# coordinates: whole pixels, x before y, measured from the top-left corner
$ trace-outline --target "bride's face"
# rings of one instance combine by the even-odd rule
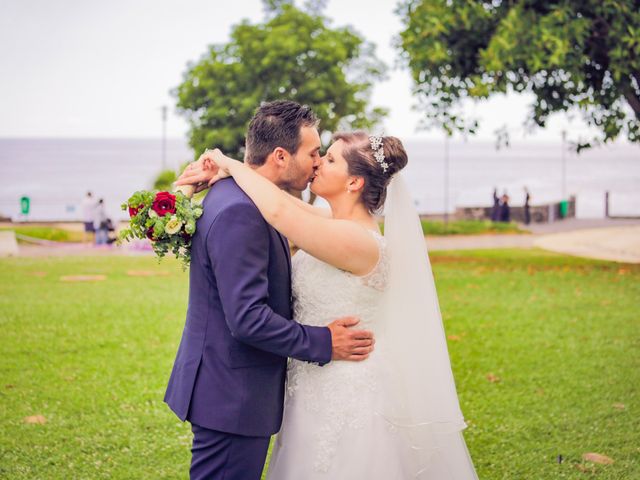
[[[330,198],[342,193],[346,192],[350,177],[348,170],[348,164],[342,154],[346,144],[342,140],[338,140],[330,146],[325,155],[321,159],[310,184],[310,188],[312,192],[324,198]]]

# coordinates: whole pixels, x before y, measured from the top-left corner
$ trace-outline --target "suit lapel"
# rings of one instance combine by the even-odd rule
[[[289,318],[292,318],[293,313],[291,309],[293,301],[292,294],[292,277],[291,260],[290,253],[289,244],[286,238],[277,231],[278,230],[273,229],[273,231],[277,236],[282,247],[284,251],[283,252],[286,258],[288,271],[288,286],[289,306],[290,310],[289,314]]]
[[[289,273],[289,277],[291,277],[291,264],[290,251],[289,247],[288,240],[276,230],[274,229],[276,233],[280,240],[281,244],[285,251],[285,255],[287,260],[288,269]]]

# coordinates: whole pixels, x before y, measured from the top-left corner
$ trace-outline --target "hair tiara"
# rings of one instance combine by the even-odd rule
[[[371,135],[369,139],[374,158],[379,163],[382,168],[384,173],[386,173],[389,167],[388,163],[386,162],[384,153],[383,148],[383,143],[382,136],[376,135]]]

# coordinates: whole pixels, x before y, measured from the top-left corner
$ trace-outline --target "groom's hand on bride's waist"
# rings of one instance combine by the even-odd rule
[[[333,321],[328,327],[331,333],[332,341],[332,360],[339,360],[360,361],[365,360],[374,349],[375,339],[372,332],[364,330],[356,330],[354,327],[358,324],[360,320],[354,317],[345,317]]]

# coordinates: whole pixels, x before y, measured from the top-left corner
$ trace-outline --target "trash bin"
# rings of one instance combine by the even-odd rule
[[[562,218],[566,218],[568,214],[568,201],[566,200],[562,200],[559,205],[560,207],[560,217]]]
[[[30,210],[30,198],[26,196],[22,196],[20,200],[21,210],[22,215],[28,215]]]

